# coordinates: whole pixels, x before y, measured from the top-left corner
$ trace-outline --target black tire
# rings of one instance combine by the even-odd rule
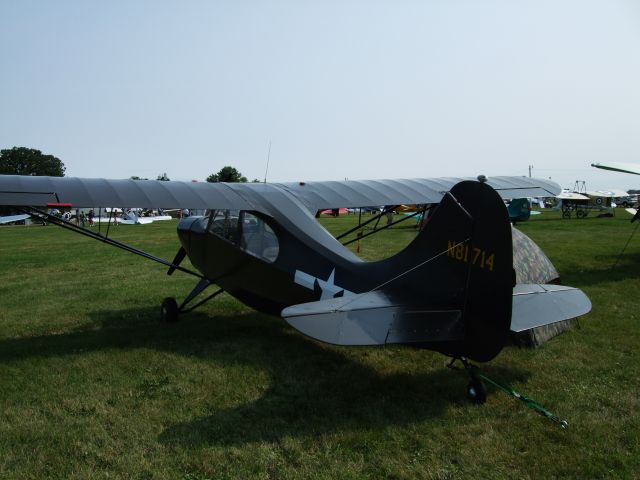
[[[160,314],[162,322],[171,323],[175,323],[178,319],[178,306],[175,298],[168,297],[163,300],[161,306],[161,310]]]
[[[473,403],[478,404],[484,404],[486,401],[486,387],[480,379],[476,378],[472,378],[467,386],[467,396],[469,400]]]
[[[562,214],[563,219],[570,219],[571,217],[571,211],[569,210],[564,210]]]
[[[582,210],[577,210],[576,212],[576,216],[578,219],[582,219],[582,218],[586,217],[586,211]]]

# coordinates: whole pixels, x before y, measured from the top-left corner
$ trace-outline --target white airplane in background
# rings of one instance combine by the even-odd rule
[[[590,165],[593,167],[613,171],[632,174],[640,175],[640,164],[614,162],[610,163],[596,163]],[[635,216],[632,220],[632,222],[636,220],[640,217],[639,210],[632,208],[626,208],[625,210]]]

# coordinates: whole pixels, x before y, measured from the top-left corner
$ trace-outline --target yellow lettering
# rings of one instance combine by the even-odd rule
[[[455,242],[453,240],[449,240],[448,243],[447,255],[453,257],[455,257],[453,250],[455,246]]]
[[[491,254],[486,260],[486,264],[489,270],[489,271],[493,271],[494,265],[494,254]]]

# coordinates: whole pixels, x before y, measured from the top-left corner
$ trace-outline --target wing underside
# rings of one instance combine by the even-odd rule
[[[238,183],[234,184],[219,183],[140,180],[118,180],[0,175],[0,205],[45,207],[55,205],[62,205],[74,207],[116,207],[218,209],[256,210],[269,213],[270,199],[274,198],[274,194],[285,194],[300,202],[312,213],[327,208],[439,203],[443,194],[464,178],[374,180],[277,184]],[[488,182],[503,198],[538,197],[555,195],[560,192],[560,186],[547,180],[518,177],[491,177]]]
[[[597,168],[624,173],[636,174],[640,175],[640,164],[627,163],[619,162],[611,162],[607,163],[597,163],[591,165]]]

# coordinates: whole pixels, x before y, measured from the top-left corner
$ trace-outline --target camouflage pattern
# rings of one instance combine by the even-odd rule
[[[541,249],[527,236],[512,226],[513,257],[514,267],[516,274],[516,282],[519,284],[534,284],[559,283],[559,274],[551,262]]]
[[[537,284],[554,283],[560,283],[559,274],[551,262],[537,244],[523,233],[512,226],[513,258],[516,275],[516,282],[520,284],[533,283]],[[511,340],[518,345],[530,347],[536,347],[541,345],[558,334],[570,329],[576,319],[572,319],[524,331],[519,333],[511,332]]]

